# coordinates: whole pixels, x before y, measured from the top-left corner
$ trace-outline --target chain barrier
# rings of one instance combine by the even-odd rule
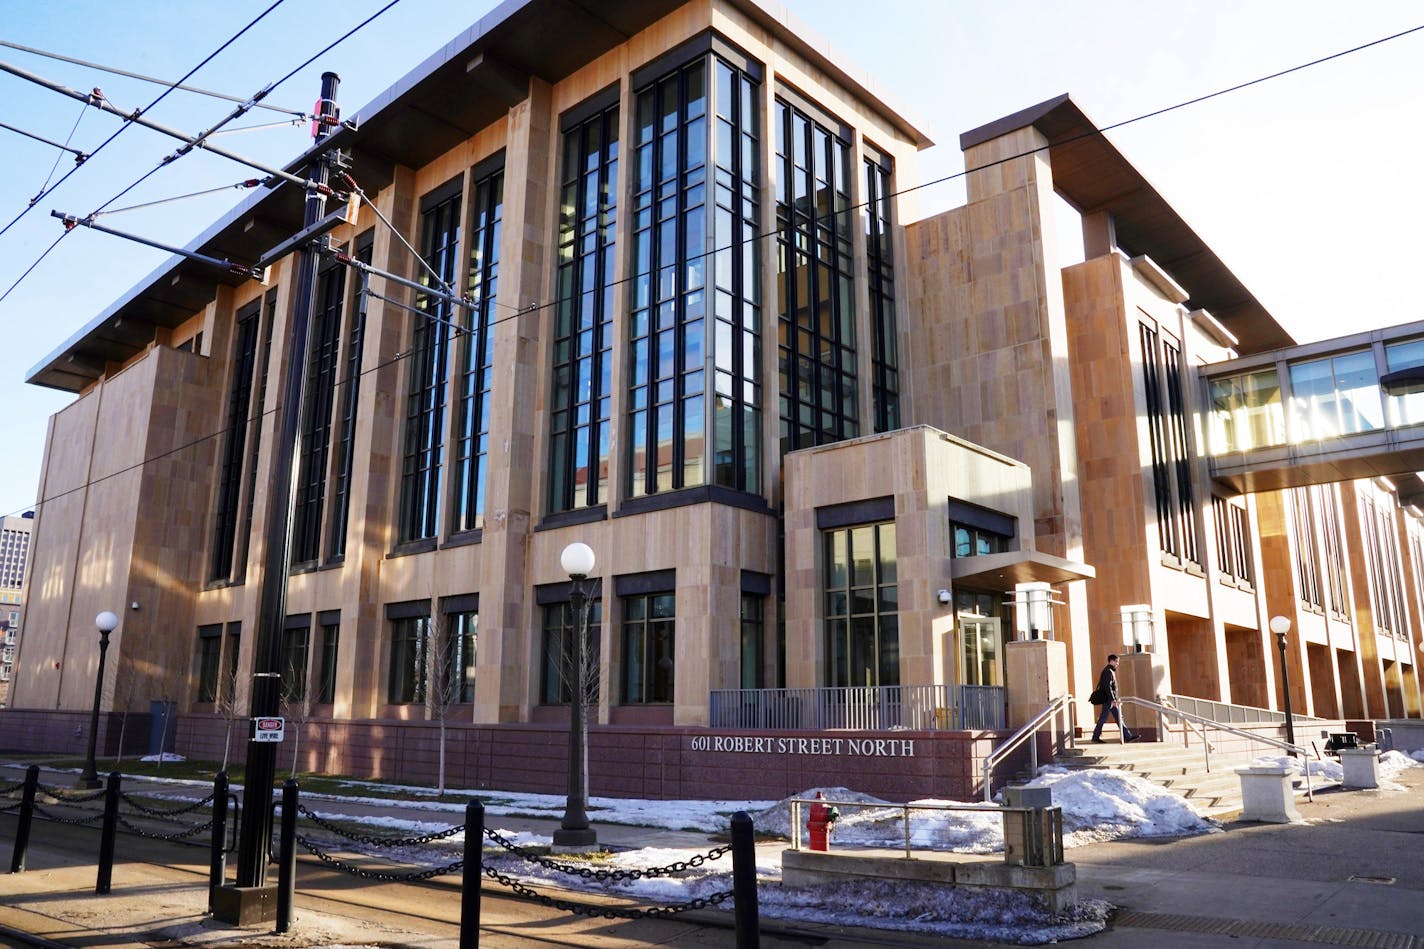
[[[651,918],[666,918],[688,911],[718,906],[732,898],[735,891],[727,890],[681,903],[642,909],[586,905],[548,896],[540,893],[521,881],[501,873],[487,866],[484,870],[486,876],[507,887],[520,896],[537,902],[547,907],[592,918],[621,919],[629,920]]]
[[[704,854],[698,854],[685,861],[679,861],[664,867],[607,870],[576,866],[555,861],[529,852],[512,843],[494,830],[486,829],[485,836],[516,856],[550,870],[599,882],[619,882],[666,877],[700,867],[705,863],[719,859],[732,851],[731,845],[716,848]]]
[[[134,824],[121,814],[116,816],[119,825],[138,836],[150,839],[173,842],[183,841],[202,832],[210,830],[214,823],[211,819],[200,825],[192,825],[182,832],[171,834],[164,834],[149,832]]]
[[[177,808],[156,808],[147,806],[134,799],[126,792],[120,792],[120,800],[125,803],[143,815],[162,819],[169,818],[188,813],[198,810],[212,803],[214,795],[210,794],[202,800]]]
[[[22,789],[24,785],[24,780],[10,785],[2,787],[0,787],[0,796],[5,796]]]
[[[22,805],[21,801],[13,802],[15,803],[0,806],[0,813],[7,812],[20,809]]]
[[[399,873],[366,869],[334,857],[300,834],[295,834],[294,838],[304,849],[334,869],[365,879],[383,882],[416,882],[428,880],[438,876],[458,872],[463,869],[463,858],[445,866],[434,867],[408,873]]]
[[[48,820],[64,824],[75,825],[91,824],[102,819],[104,815],[102,811],[83,818],[66,818],[51,813],[37,803],[34,806],[34,812]]]
[[[58,788],[37,783],[36,790],[56,799],[56,801],[68,804],[77,804],[102,799],[106,793],[104,788],[84,794],[74,794],[71,789]]]
[[[465,828],[463,824],[453,826],[446,829],[415,837],[395,838],[385,836],[360,834],[344,829],[299,804],[296,809],[299,815],[310,819],[320,827],[340,837],[356,842],[378,847],[413,846],[448,838],[463,832]]]

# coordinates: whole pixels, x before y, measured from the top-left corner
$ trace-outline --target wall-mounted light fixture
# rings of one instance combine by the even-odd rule
[[[947,605],[952,602],[952,595],[950,590],[946,589],[940,589],[937,594],[937,598],[939,603]]]
[[[1152,652],[1155,636],[1153,612],[1151,604],[1133,604],[1120,607],[1124,646],[1135,652]]]

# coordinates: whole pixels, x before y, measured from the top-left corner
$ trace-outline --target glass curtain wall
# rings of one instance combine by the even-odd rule
[[[899,684],[898,607],[896,532],[893,521],[825,531],[823,535],[825,575],[826,684],[830,686],[890,686]]]

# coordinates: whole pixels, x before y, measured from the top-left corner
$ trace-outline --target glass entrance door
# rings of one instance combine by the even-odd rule
[[[960,685],[1002,686],[1003,682],[1000,660],[1002,650],[1000,622],[998,618],[959,614],[958,621],[960,636],[959,665]]]

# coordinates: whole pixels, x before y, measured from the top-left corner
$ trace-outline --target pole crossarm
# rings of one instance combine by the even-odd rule
[[[478,306],[480,301],[467,295],[459,295],[441,291],[407,278],[374,267],[346,253],[336,250],[329,245],[323,245],[318,249],[338,262],[370,276],[374,276],[415,290],[428,297],[472,310]]]
[[[96,223],[91,217],[81,217],[52,209],[51,216],[61,220],[67,230],[71,230],[78,225],[171,253],[179,256],[226,270],[231,273],[260,281],[264,279],[266,268],[261,266],[240,264],[223,258],[217,258],[169,245],[138,235],[125,232]]]

